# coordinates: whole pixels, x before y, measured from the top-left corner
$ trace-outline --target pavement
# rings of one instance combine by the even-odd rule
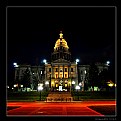
[[[115,105],[116,107],[116,101],[81,101],[65,102],[47,102],[43,101],[29,102],[14,102],[16,101],[12,102],[8,101],[7,103],[7,107],[10,106],[20,106],[19,108],[11,109],[13,110],[6,111],[6,115],[9,116],[105,116],[100,113],[94,110],[93,110],[87,106],[91,106],[108,105]]]

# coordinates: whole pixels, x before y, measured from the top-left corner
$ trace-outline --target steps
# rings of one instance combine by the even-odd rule
[[[69,102],[73,101],[73,99],[70,92],[50,92],[48,95],[48,97],[46,97],[46,102]]]

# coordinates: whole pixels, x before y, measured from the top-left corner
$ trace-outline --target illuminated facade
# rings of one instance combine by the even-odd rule
[[[63,37],[62,31],[61,33],[60,31],[60,36],[58,40],[56,41],[55,45],[54,50],[51,56],[51,61],[52,59],[51,63],[45,64],[45,80],[47,80],[50,84],[51,90],[56,90],[54,91],[58,90],[61,91],[65,90],[68,91],[73,88],[75,87],[73,86],[72,88],[72,81],[74,81],[76,86],[77,84],[78,86],[78,81],[77,64],[74,62],[69,61],[71,60],[71,53],[69,52],[69,48],[66,41]]]

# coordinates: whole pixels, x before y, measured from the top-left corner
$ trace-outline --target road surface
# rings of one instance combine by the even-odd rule
[[[95,111],[88,107],[88,106],[92,106],[109,105],[116,105],[116,101],[89,101],[73,102],[41,102],[37,101],[39,102],[7,102],[7,107],[16,106],[20,106],[20,107],[10,110],[6,111],[8,117],[9,116],[35,116],[33,115],[38,116],[105,116],[100,113]]]

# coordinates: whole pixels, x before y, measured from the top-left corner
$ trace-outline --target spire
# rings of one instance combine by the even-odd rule
[[[60,34],[60,38],[63,38],[63,35],[61,30],[59,36]]]

